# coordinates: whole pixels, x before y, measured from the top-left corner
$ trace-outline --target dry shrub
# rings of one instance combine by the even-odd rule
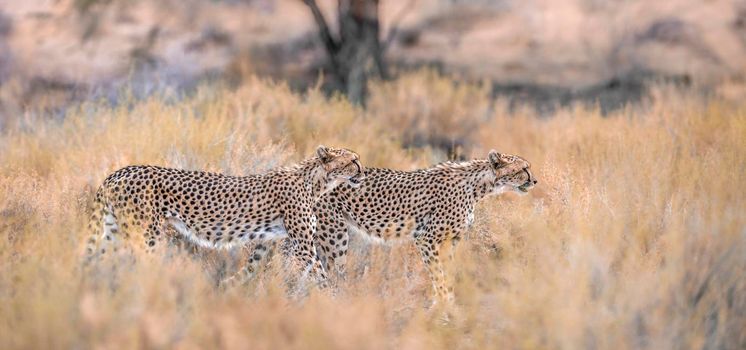
[[[8,128],[0,137],[0,339],[0,348],[122,348],[145,347],[214,348],[389,348],[426,349],[507,347],[519,348],[742,348],[746,342],[742,326],[746,320],[746,200],[742,190],[746,185],[746,109],[661,89],[647,105],[603,118],[596,109],[578,108],[562,110],[554,117],[540,119],[525,111],[510,112],[496,104],[484,118],[466,105],[447,113],[420,114],[445,118],[457,129],[459,116],[479,126],[469,134],[475,148],[471,155],[483,157],[490,148],[527,157],[540,183],[529,196],[510,194],[486,200],[478,208],[475,225],[459,248],[453,273],[458,304],[450,312],[451,323],[442,324],[442,309],[426,310],[431,287],[416,252],[408,241],[390,246],[369,246],[358,240],[349,259],[349,276],[335,296],[314,290],[308,298],[289,297],[280,256],[252,285],[225,292],[214,287],[217,276],[231,271],[242,252],[192,255],[178,252],[153,256],[128,256],[102,263],[96,274],[82,276],[79,267],[87,200],[106,174],[129,163],[144,163],[245,174],[288,163],[309,155],[318,143],[346,146],[359,152],[366,164],[408,169],[433,161],[430,151],[402,150],[401,127],[392,116],[412,108],[405,97],[385,99],[375,91],[370,110],[364,112],[339,99],[328,99],[315,90],[300,96],[281,85],[253,79],[235,92],[208,86],[185,98],[161,95],[142,100],[124,98],[117,107],[91,101],[71,110],[61,119],[34,119]],[[454,90],[432,86],[460,86],[425,74],[387,84],[386,91],[428,91],[419,108],[446,111],[444,100],[456,101]]]
[[[371,86],[371,95],[368,103],[369,119],[383,120],[392,130],[396,130],[405,145],[422,147],[427,146],[446,152],[450,158],[467,155],[471,148],[473,137],[477,130],[489,117],[490,107],[490,89],[488,84],[475,85],[456,81],[444,77],[432,70],[423,70],[418,72],[405,74],[395,81],[378,83]]]

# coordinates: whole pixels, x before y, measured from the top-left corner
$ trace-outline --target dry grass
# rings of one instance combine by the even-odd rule
[[[184,99],[164,95],[141,101],[124,98],[118,107],[89,101],[56,119],[30,113],[8,121],[0,142],[0,348],[121,348],[148,347],[273,349],[278,348],[588,348],[743,348],[746,344],[746,195],[746,109],[716,101],[704,101],[662,88],[646,106],[603,117],[594,109],[567,109],[547,119],[489,104],[476,86],[460,91],[445,79],[424,74],[373,88],[368,112],[313,91],[301,97],[280,86],[254,80],[235,92],[209,86]],[[484,156],[490,147],[530,159],[541,184],[525,197],[509,195],[485,201],[479,208],[475,227],[458,250],[455,285],[458,302],[450,324],[441,325],[441,310],[426,310],[430,285],[412,246],[356,246],[350,259],[351,277],[335,297],[316,292],[301,300],[288,297],[277,258],[254,285],[223,293],[213,287],[217,275],[234,268],[232,254],[144,256],[101,264],[100,274],[84,277],[78,271],[87,201],[107,173],[126,164],[143,163],[244,174],[291,162],[311,153],[316,144],[343,145],[359,151],[367,165],[410,169],[437,161],[440,155],[427,149],[403,150],[399,145],[407,134],[397,116],[419,115],[430,123],[442,117],[444,130],[450,130],[455,116],[448,113],[464,113],[475,127],[466,134],[474,146],[472,156]],[[419,91],[439,101],[412,100],[401,97]],[[429,82],[430,87],[416,87],[415,81]]]

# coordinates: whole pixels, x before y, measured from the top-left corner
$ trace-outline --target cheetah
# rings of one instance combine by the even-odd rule
[[[447,287],[440,251],[447,241],[451,243],[449,260],[453,260],[453,249],[474,221],[474,210],[476,203],[487,196],[513,191],[523,195],[537,184],[536,178],[532,175],[529,162],[519,156],[502,154],[493,150],[488,153],[487,159],[477,159],[465,162],[445,162],[430,168],[410,171],[370,168],[365,169],[366,180],[358,187],[343,185],[323,195],[315,204],[314,211],[317,218],[317,230],[314,239],[320,259],[327,269],[343,275],[349,240],[349,229],[378,241],[386,242],[408,238],[413,239],[430,276],[436,298],[433,302],[440,300],[453,302],[452,288]],[[253,263],[257,264],[268,251],[258,251]]]
[[[321,281],[326,280],[326,273],[317,256],[313,242],[316,220],[312,210],[315,200],[344,182],[355,188],[364,178],[364,169],[356,153],[350,150],[318,146],[316,155],[293,166],[277,168],[264,173],[238,177],[199,171],[191,171],[153,166],[129,166],[116,171],[107,177],[95,194],[93,213],[88,228],[91,233],[86,245],[86,263],[106,253],[121,238],[135,238],[146,252],[153,252],[158,244],[165,241],[165,229],[175,233],[176,237],[184,238],[199,246],[212,249],[225,249],[255,241],[260,242],[287,236],[290,253],[305,270]],[[238,274],[229,280],[240,279]],[[256,249],[263,249],[259,244]]]

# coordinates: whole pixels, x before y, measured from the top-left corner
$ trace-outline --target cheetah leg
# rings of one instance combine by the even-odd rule
[[[336,252],[337,256],[335,257],[328,257],[328,271],[333,272],[333,276],[338,279],[342,280],[342,281],[346,280],[347,275],[346,266],[346,256],[347,250],[345,246],[345,250],[341,250],[341,249]]]
[[[276,247],[281,240],[273,240],[257,244],[250,254],[246,264],[237,272],[231,276],[221,281],[220,285],[227,289],[243,284],[253,279],[258,271],[273,253],[276,249]]]
[[[441,246],[446,245],[446,249],[448,250],[448,255],[447,266],[445,270],[446,274],[446,277],[450,277],[452,279],[450,281],[446,281],[447,290],[447,296],[446,300],[450,303],[452,303],[454,299],[452,280],[454,278],[455,256],[457,246],[460,241],[460,234],[456,234],[455,236],[449,239],[449,244],[445,244],[441,244]]]
[[[439,242],[436,240],[429,239],[430,235],[422,235],[416,240],[416,244],[422,259],[428,271],[436,297],[433,304],[437,304],[437,301],[444,301],[448,303],[453,302],[453,294],[447,286],[445,272],[439,255],[439,249],[442,241]]]
[[[294,213],[294,215],[286,215],[284,219],[284,223],[288,233],[289,242],[293,258],[304,270],[301,276],[302,281],[310,275],[321,288],[325,287],[327,282],[327,274],[319,258],[314,241],[316,226],[316,217],[311,209],[306,212]]]
[[[345,199],[331,194],[323,195],[316,203],[314,207],[314,214],[317,219],[316,231],[314,236],[314,240],[319,258],[327,272],[337,280],[342,280],[346,279],[346,259],[350,237],[348,224],[355,221],[349,215],[350,209],[345,203]]]
[[[319,258],[328,272],[334,277],[338,277],[344,280],[346,276],[346,257],[349,241],[349,234],[345,217],[340,213],[336,211],[322,211],[317,209],[317,218],[318,220],[317,229],[314,240]]]
[[[297,242],[291,240],[287,243],[292,247],[287,250],[291,253],[287,255],[292,257],[299,265],[305,267],[300,279],[305,279],[310,277],[322,288],[326,288],[328,277],[324,268],[316,252],[316,248],[311,241],[310,248],[308,244],[300,244]]]

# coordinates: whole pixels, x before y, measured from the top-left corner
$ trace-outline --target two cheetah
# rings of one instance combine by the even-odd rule
[[[134,229],[142,231],[142,243],[146,250],[152,250],[163,238],[163,229],[169,226],[185,238],[201,246],[219,249],[252,242],[287,237],[283,245],[285,252],[296,259],[320,280],[326,280],[326,269],[332,268],[343,273],[351,229],[387,241],[409,237],[413,239],[429,272],[438,300],[453,300],[452,291],[447,285],[439,250],[448,242],[454,247],[473,223],[475,204],[487,196],[512,191],[525,194],[538,182],[530,170],[530,163],[521,157],[489,151],[488,158],[456,163],[446,162],[427,169],[404,171],[361,167],[358,155],[351,151],[320,146],[316,156],[291,167],[275,169],[264,174],[237,177],[148,166],[125,167],[109,176],[96,194],[96,207],[89,227],[92,233],[87,250],[89,258],[106,252],[106,243]],[[233,284],[244,281],[252,276],[270,250],[260,242],[243,268],[226,282]]]

